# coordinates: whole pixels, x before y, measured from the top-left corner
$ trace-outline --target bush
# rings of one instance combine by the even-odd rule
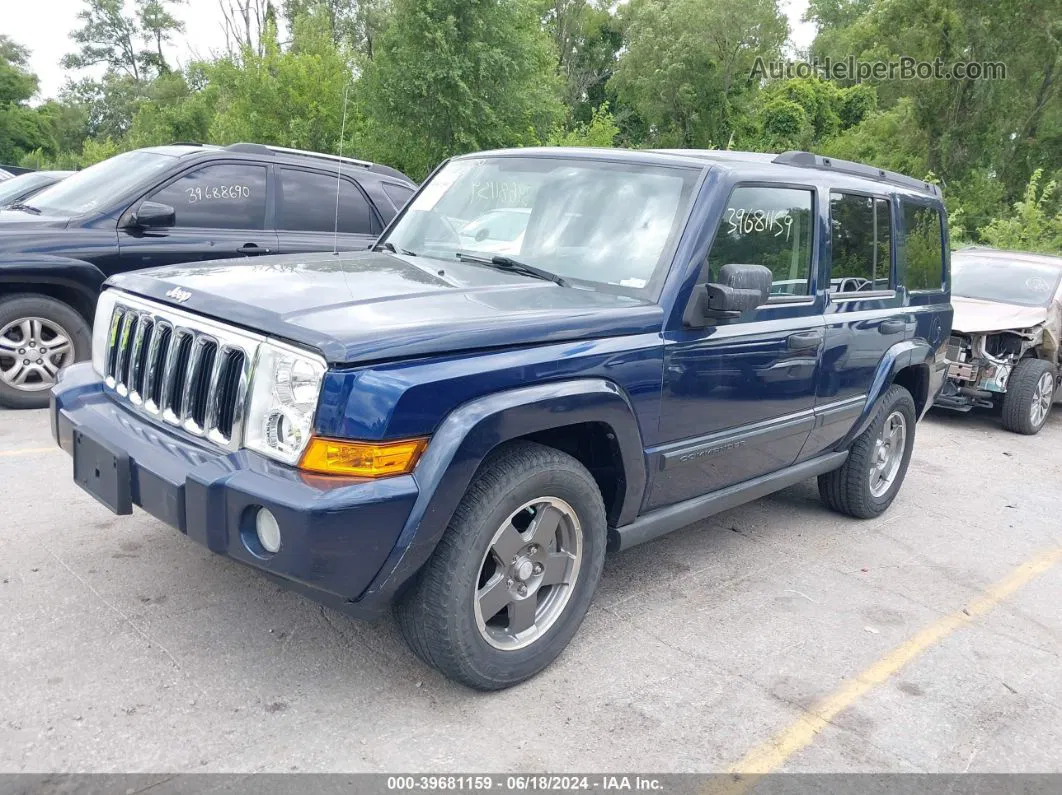
[[[1058,208],[1055,197],[1058,186],[1056,180],[1050,180],[1041,188],[1042,170],[1036,170],[1032,176],[1027,186],[1022,199],[1014,203],[1010,216],[996,218],[978,231],[983,242],[997,248],[1056,254],[1062,253],[1062,212]]]

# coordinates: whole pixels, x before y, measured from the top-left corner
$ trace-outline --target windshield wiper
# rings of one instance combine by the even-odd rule
[[[21,202],[17,202],[10,205],[8,209],[19,210],[36,215],[40,215],[42,211],[38,208]]]
[[[398,253],[409,256],[417,256],[416,252],[401,248],[397,248],[389,240],[375,245],[372,250],[377,252],[381,250],[385,250],[397,254]]]
[[[486,256],[458,251],[454,255],[461,261],[486,265],[501,270],[550,281],[562,287],[570,286],[564,278],[553,272],[501,255]]]

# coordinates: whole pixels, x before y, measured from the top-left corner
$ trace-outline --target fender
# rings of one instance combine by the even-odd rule
[[[614,383],[601,379],[580,379],[507,390],[466,403],[448,415],[432,438],[414,474],[420,493],[393,550],[373,582],[357,601],[389,601],[401,586],[425,564],[434,550],[480,464],[492,450],[503,442],[532,433],[584,422],[599,422],[609,426],[616,439],[624,467],[625,491],[617,525],[632,522],[641,503],[646,481],[643,445],[634,412],[626,396]]]
[[[932,373],[934,358],[934,350],[925,340],[913,339],[897,343],[887,350],[876,370],[863,410],[853,428],[834,449],[840,450],[845,449],[869,426],[879,399],[892,384],[897,373],[912,365],[928,365]],[[927,402],[927,408],[933,397],[930,391],[930,398]]]
[[[15,283],[24,285],[28,283],[47,284],[75,290],[94,306],[100,290],[107,277],[95,264],[79,259],[60,256],[40,254],[24,254],[6,261],[0,261],[0,285]]]

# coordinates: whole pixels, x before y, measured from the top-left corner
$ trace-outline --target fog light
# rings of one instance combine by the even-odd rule
[[[270,553],[275,553],[279,551],[281,544],[281,535],[279,525],[274,515],[267,508],[262,508],[257,511],[255,523],[258,540],[264,550]]]

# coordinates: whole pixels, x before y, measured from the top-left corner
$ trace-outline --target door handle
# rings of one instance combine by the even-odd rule
[[[890,335],[901,333],[906,330],[906,323],[901,320],[884,320],[878,326],[878,330],[881,334]]]
[[[270,250],[267,248],[261,247],[254,243],[246,243],[238,248],[237,252],[241,254],[250,256],[264,254],[269,254]]]
[[[817,348],[823,340],[824,336],[823,332],[818,331],[791,334],[787,338],[787,345],[790,350],[808,350]]]

